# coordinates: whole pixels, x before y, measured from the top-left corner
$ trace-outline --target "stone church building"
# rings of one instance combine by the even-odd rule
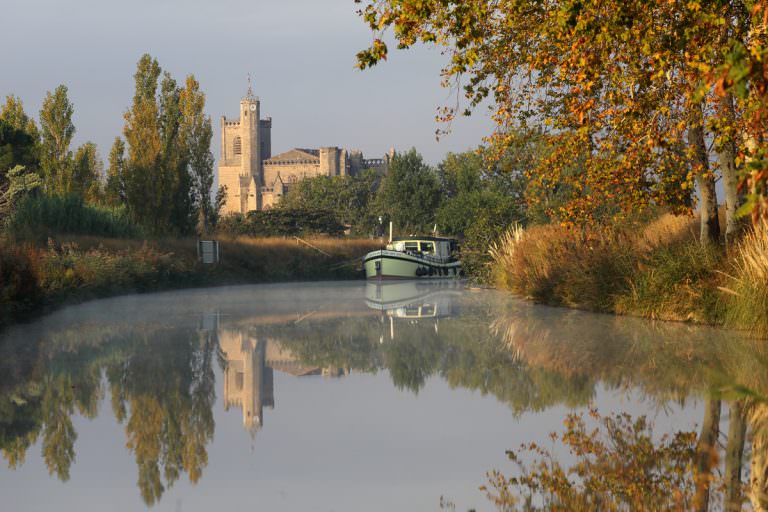
[[[240,102],[239,120],[231,120],[221,116],[221,155],[218,168],[218,183],[227,187],[227,197],[222,214],[245,213],[249,211],[266,209],[277,203],[293,184],[307,177],[353,175],[364,169],[377,168],[386,172],[393,150],[380,159],[364,159],[361,151],[350,151],[337,147],[323,147],[316,149],[295,148],[289,151],[273,156],[271,146],[272,118],[261,119],[259,97],[254,97],[249,88],[248,94]]]

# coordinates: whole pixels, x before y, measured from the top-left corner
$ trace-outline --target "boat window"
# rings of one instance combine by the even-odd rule
[[[420,309],[419,305],[416,305],[410,304],[405,307],[405,315],[408,317],[418,317],[420,312],[419,309]]]
[[[405,251],[418,251],[418,242],[406,242],[405,245]]]
[[[435,315],[435,306],[430,304],[426,304],[422,306],[421,313],[422,316],[430,316],[430,317]]]
[[[421,242],[421,251],[427,253],[434,253],[434,243],[432,242]]]

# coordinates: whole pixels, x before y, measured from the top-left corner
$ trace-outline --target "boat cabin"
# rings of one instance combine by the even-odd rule
[[[416,255],[428,256],[440,259],[450,259],[458,248],[458,245],[455,239],[436,237],[408,237],[395,239],[387,246],[387,250],[389,250]]]

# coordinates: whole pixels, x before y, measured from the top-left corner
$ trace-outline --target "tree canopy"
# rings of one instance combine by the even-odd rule
[[[441,188],[436,171],[424,162],[422,157],[414,148],[404,153],[395,154],[390,163],[388,171],[382,180],[374,205],[374,211],[378,214],[393,222],[397,230],[404,233],[410,232],[431,231],[434,224],[436,210],[440,202],[441,194]]]
[[[139,61],[135,75],[135,92],[132,107],[125,113],[124,142],[118,137],[111,150],[108,185],[112,203],[124,199],[134,219],[157,233],[168,232],[187,234],[193,231],[198,223],[198,216],[202,212],[203,228],[212,222],[214,214],[210,190],[213,180],[213,157],[210,151],[212,131],[210,118],[204,114],[205,97],[193,75],[188,76],[181,88],[169,73],[163,73],[156,59],[145,53]]]
[[[372,45],[358,54],[358,67],[367,68],[386,58],[388,50],[383,33],[391,28],[400,49],[419,43],[442,45],[450,58],[443,71],[444,84],[462,89],[468,105],[467,113],[490,98],[497,130],[487,138],[502,153],[516,135],[515,127],[532,124],[544,128],[553,151],[530,172],[534,187],[549,188],[554,182],[571,189],[569,200],[550,213],[566,223],[594,221],[596,212],[611,204],[614,218],[625,218],[650,205],[666,205],[678,212],[690,208],[694,181],[698,182],[703,224],[709,237],[719,228],[713,215],[715,174],[724,176],[729,215],[734,216],[741,200],[737,192],[735,172],[741,174],[741,190],[748,193],[746,209],[765,216],[765,183],[768,177],[765,143],[766,112],[766,12],[766,1],[667,2],[562,0],[549,3],[526,0],[387,0],[366,2],[360,13],[375,34]],[[713,148],[719,159],[709,159],[705,138],[716,138]],[[444,109],[442,119],[451,121],[458,109]]]

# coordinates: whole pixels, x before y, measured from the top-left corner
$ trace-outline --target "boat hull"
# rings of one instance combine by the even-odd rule
[[[382,250],[369,252],[363,259],[367,279],[436,279],[457,278],[461,276],[461,263],[457,261],[442,261],[394,251]]]

